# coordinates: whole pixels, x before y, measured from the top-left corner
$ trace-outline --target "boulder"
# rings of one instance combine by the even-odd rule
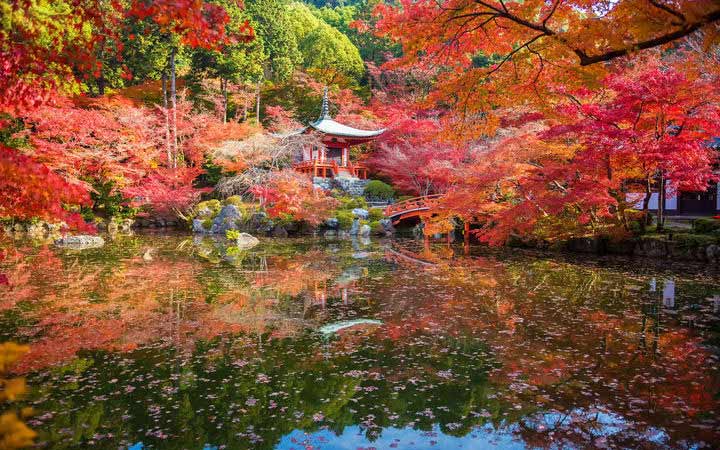
[[[371,233],[372,230],[370,226],[366,224],[361,226],[359,231],[359,235],[363,237],[369,237]]]
[[[194,233],[198,233],[202,234],[210,232],[204,227],[203,222],[201,219],[195,218],[197,219],[193,219],[192,224],[192,230]]]
[[[330,218],[325,221],[325,225],[330,229],[333,230],[337,230],[339,227],[339,221],[338,219],[333,217],[334,218]]]
[[[360,230],[360,226],[359,219],[355,218],[353,221],[349,234],[352,236],[356,236],[358,235]]]
[[[278,238],[284,238],[288,237],[288,232],[284,227],[277,225],[273,228],[272,232],[272,236]]]
[[[388,218],[384,218],[379,221],[379,222],[382,227],[385,234],[389,236],[394,234],[395,233],[395,229],[392,223],[392,220]]]
[[[713,261],[720,262],[720,247],[719,245],[711,244],[705,249],[706,255],[709,261]]]
[[[634,254],[639,256],[658,257],[664,257],[668,255],[668,250],[666,242],[661,240],[655,239],[643,239],[639,241],[634,250]]]
[[[78,250],[102,247],[105,243],[104,239],[100,236],[84,235],[71,236],[67,235],[55,240],[55,245],[59,247]]]
[[[273,221],[269,218],[265,212],[257,212],[252,215],[249,221],[249,229],[265,233],[272,231],[274,227]]]
[[[226,205],[221,210],[219,214],[213,219],[213,223],[209,233],[214,234],[220,234],[224,235],[228,230],[238,230],[238,222],[242,220],[242,212],[234,205]]]
[[[240,233],[236,241],[237,247],[243,250],[251,249],[256,246],[260,243],[259,239],[247,233]]]
[[[327,230],[326,230],[324,234],[325,237],[336,237],[338,234],[337,230],[331,229]]]
[[[356,208],[352,210],[352,212],[353,216],[362,219],[368,219],[369,217],[369,211],[363,208]]]

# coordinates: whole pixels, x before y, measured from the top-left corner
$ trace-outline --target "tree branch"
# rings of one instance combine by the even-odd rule
[[[678,18],[682,23],[686,23],[687,21],[684,15],[679,12],[674,10],[665,4],[661,3],[657,0],[648,0],[650,4]]]
[[[573,49],[574,53],[579,57],[581,66],[588,66],[599,62],[603,62],[627,55],[635,51],[647,49],[666,44],[691,34],[706,25],[720,20],[720,9],[706,15],[696,22],[687,24],[678,30],[654,38],[639,42],[631,46],[620,49],[609,51],[601,54],[590,56],[583,50],[579,49]]]

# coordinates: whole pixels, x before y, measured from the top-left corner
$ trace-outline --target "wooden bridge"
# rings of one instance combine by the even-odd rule
[[[390,205],[385,209],[385,216],[391,219],[395,225],[406,218],[417,217],[430,210],[438,204],[442,194],[434,194],[436,195],[431,195],[413,198]]]
[[[427,217],[432,215],[432,211],[441,201],[443,194],[436,194],[413,198],[390,205],[385,208],[385,216],[392,220],[393,225],[396,225],[403,220],[408,218],[419,217],[423,220],[423,216]],[[463,220],[463,237],[465,254],[469,254],[470,235],[471,231],[469,221]],[[452,233],[448,231],[447,235],[448,243],[450,243],[452,238]],[[427,248],[429,236],[425,233],[426,250]],[[396,251],[395,257],[399,256]]]

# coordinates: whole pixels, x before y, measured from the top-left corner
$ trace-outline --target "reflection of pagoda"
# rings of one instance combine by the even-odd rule
[[[353,146],[369,142],[382,134],[386,130],[364,130],[355,128],[339,123],[332,119],[329,112],[328,90],[325,88],[320,117],[306,128],[299,130],[296,134],[315,132],[320,133],[322,146],[313,145],[303,150],[302,161],[293,166],[296,170],[314,177],[331,178],[341,177],[367,179],[367,168],[360,164],[354,164],[350,159],[349,149]]]

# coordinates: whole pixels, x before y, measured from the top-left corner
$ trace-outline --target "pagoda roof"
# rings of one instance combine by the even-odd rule
[[[329,107],[328,90],[326,86],[324,93],[320,117],[315,121],[310,123],[308,127],[283,134],[275,134],[276,137],[286,137],[301,134],[306,132],[312,128],[324,134],[348,138],[365,139],[376,137],[384,133],[387,129],[371,130],[367,130],[355,128],[338,122],[333,119],[329,112]]]
[[[316,121],[311,123],[310,126],[316,130],[325,134],[344,137],[359,138],[372,138],[380,135],[386,131],[385,129],[375,130],[365,130],[352,127],[342,124],[330,118],[321,118]]]

